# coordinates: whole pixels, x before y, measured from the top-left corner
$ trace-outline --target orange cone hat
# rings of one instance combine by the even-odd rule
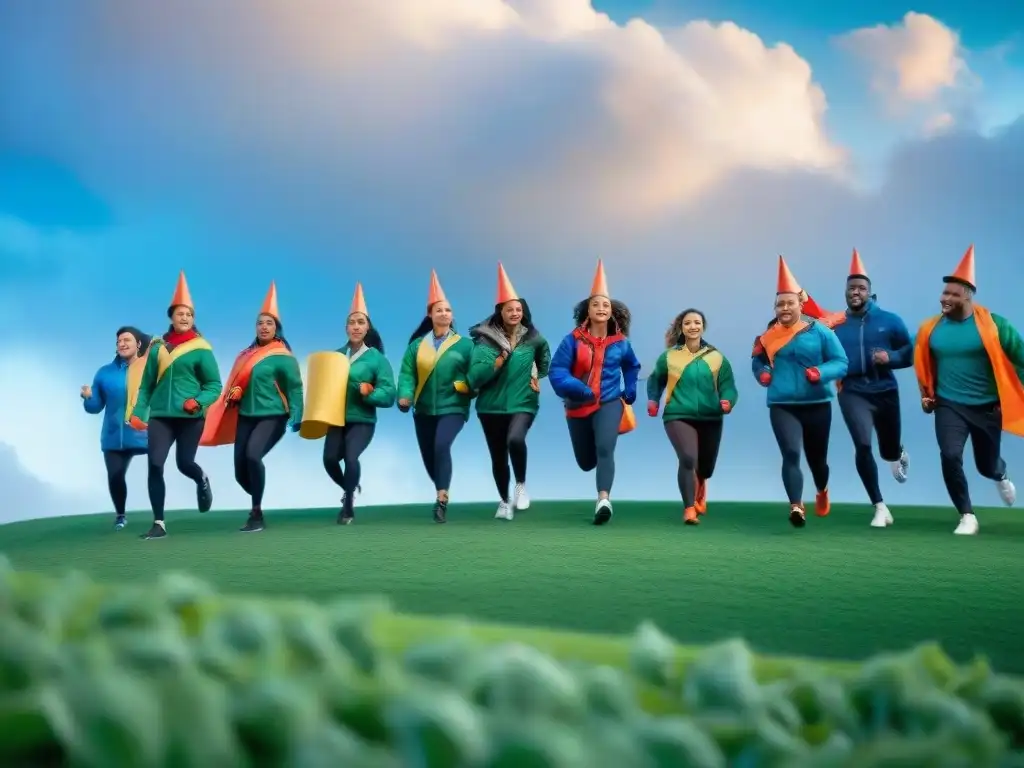
[[[435,303],[443,301],[448,301],[439,281],[436,270],[432,270],[431,275],[431,279],[427,303],[427,312],[429,313],[430,309]]]
[[[179,274],[176,287],[169,306],[169,309],[179,306],[186,306],[194,312],[195,308],[186,279],[183,269]]]
[[[361,283],[357,283],[353,297],[349,313],[350,316],[357,313],[362,314],[368,318],[369,316],[363,289]]]
[[[496,305],[502,305],[510,301],[519,300],[520,298],[509,278],[502,264],[499,261],[498,268],[498,278],[496,298],[495,301]]]
[[[789,293],[800,294],[802,290],[795,277],[782,256],[780,254],[778,263],[777,294]]]
[[[261,308],[260,314],[272,316],[276,321],[280,321],[280,315],[278,307],[278,301],[277,296],[276,283],[272,281]]]
[[[597,296],[602,296],[610,299],[611,298],[606,277],[603,261],[599,259],[596,270],[590,293],[590,298]]]
[[[975,251],[974,246],[972,243],[965,253],[955,271],[950,275],[944,276],[944,282],[956,282],[967,286],[972,290],[977,290],[975,271]]]
[[[855,248],[852,255],[849,273],[849,278],[862,278],[866,280],[870,279],[865,266],[857,250]]]

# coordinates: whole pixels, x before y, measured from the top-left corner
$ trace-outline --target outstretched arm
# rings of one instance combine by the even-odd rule
[[[594,394],[587,385],[572,374],[572,368],[575,356],[575,339],[569,334],[559,345],[552,357],[548,374],[548,378],[555,393],[563,399],[588,401],[594,399]]]
[[[819,372],[821,381],[825,382],[834,381],[845,376],[848,370],[848,358],[834,331],[818,323],[817,330],[820,336],[823,361],[817,368]]]

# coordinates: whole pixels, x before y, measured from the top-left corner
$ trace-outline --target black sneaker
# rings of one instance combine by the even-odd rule
[[[210,483],[209,478],[204,476],[202,482],[197,485],[197,504],[199,513],[206,513],[212,508],[213,500],[213,495]]]
[[[116,530],[122,530],[126,525],[126,515],[117,515],[115,519],[114,528]]]
[[[250,514],[245,525],[239,530],[242,532],[259,532],[264,530],[265,526],[263,516],[259,515]]]
[[[147,540],[165,538],[167,534],[165,526],[159,524],[155,522],[154,523],[150,530],[146,533],[142,534],[140,538]]]
[[[436,500],[433,509],[433,519],[435,523],[442,524],[446,523],[447,501]]]

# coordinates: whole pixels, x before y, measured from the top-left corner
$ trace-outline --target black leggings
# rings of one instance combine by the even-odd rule
[[[109,493],[114,506],[116,516],[122,516],[126,514],[127,491],[126,474],[133,457],[145,453],[140,451],[131,451],[111,450],[103,453],[107,476]]]
[[[164,510],[166,491],[164,476],[164,467],[169,456],[172,444],[175,448],[175,457],[178,470],[183,475],[194,481],[197,485],[203,482],[205,473],[195,460],[205,422],[205,418],[160,417],[150,419],[148,426],[148,490],[154,519],[160,521],[164,520]]]
[[[723,423],[722,419],[702,420],[675,419],[664,423],[665,430],[678,458],[677,484],[685,507],[693,507],[695,503],[695,482],[697,478],[703,481],[710,479],[715,469],[722,435]]]
[[[509,501],[509,485],[513,474],[517,484],[525,483],[527,467],[527,452],[526,437],[535,417],[534,413],[525,413],[507,414],[478,414],[483,430],[491,461],[493,478],[501,500],[505,502]],[[510,476],[509,465],[511,460],[512,471]]]
[[[615,466],[614,455],[619,433],[619,428],[623,412],[623,402],[619,398],[602,404],[598,410],[583,418],[567,417],[568,430],[575,458],[580,469],[586,472],[596,469],[595,478],[598,493],[606,493],[610,494],[615,476]]]
[[[236,481],[251,498],[254,511],[261,509],[266,477],[263,459],[281,439],[285,433],[288,416],[283,414],[278,416],[256,417],[239,416],[234,446],[234,468]]]
[[[460,414],[449,414],[436,416],[413,414],[416,436],[424,467],[438,492],[450,490],[453,470],[451,451],[454,442],[467,420]]]
[[[351,509],[354,502],[354,496],[360,482],[361,472],[360,457],[370,444],[375,432],[375,423],[352,423],[342,427],[330,427],[325,438],[323,453],[323,464],[328,475],[345,493],[344,503],[347,509]],[[344,460],[344,471],[340,466]]]
[[[790,504],[800,504],[803,500],[803,475],[800,464],[801,447],[811,472],[816,491],[821,492],[827,490],[829,478],[828,453],[832,413],[831,402],[802,405],[774,405],[770,407],[770,420],[782,457],[782,479]]]

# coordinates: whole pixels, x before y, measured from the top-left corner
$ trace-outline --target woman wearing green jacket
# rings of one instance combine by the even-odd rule
[[[392,367],[385,356],[382,340],[370,320],[361,284],[357,284],[347,321],[347,343],[338,350],[349,359],[348,389],[346,398],[345,427],[329,427],[324,443],[323,464],[328,475],[342,490],[342,503],[337,524],[346,525],[354,522],[354,498],[360,487],[361,468],[360,458],[372,441],[375,431],[378,409],[390,408],[395,404],[396,390]]]
[[[432,272],[426,316],[412,335],[402,361],[398,384],[398,406],[404,413],[413,408],[417,441],[424,466],[436,489],[433,518],[436,523],[445,523],[453,469],[451,452],[453,443],[468,419],[471,397],[468,381],[468,369],[474,342],[457,334],[454,327],[452,309],[440,285],[436,272]]]
[[[468,375],[470,389],[477,394],[476,407],[490,455],[493,476],[499,496],[496,519],[513,520],[515,510],[526,510],[531,503],[526,489],[527,454],[526,437],[539,409],[539,379],[547,376],[551,356],[548,342],[534,328],[528,304],[516,292],[503,267],[499,263],[497,296],[493,316],[469,330],[474,344]],[[511,476],[515,479],[513,503],[508,499]]]
[[[678,487],[684,503],[684,523],[695,526],[706,510],[707,482],[714,472],[721,440],[724,415],[732,411],[739,398],[731,365],[721,352],[704,340],[705,315],[697,309],[686,309],[675,318],[665,335],[666,351],[661,354],[647,383],[648,413],[652,418],[658,416],[660,399],[665,395],[663,418],[666,433],[678,457]]]
[[[154,539],[166,536],[164,509],[166,492],[163,468],[174,445],[177,469],[196,484],[198,510],[205,513],[212,507],[213,495],[208,477],[195,460],[205,424],[205,409],[215,402],[222,390],[219,368],[210,345],[194,325],[194,306],[183,271],[167,312],[171,322],[168,332],[153,342],[142,377],[137,400],[127,420],[136,429],[148,429],[148,489],[154,520],[153,527],[141,538]]]

